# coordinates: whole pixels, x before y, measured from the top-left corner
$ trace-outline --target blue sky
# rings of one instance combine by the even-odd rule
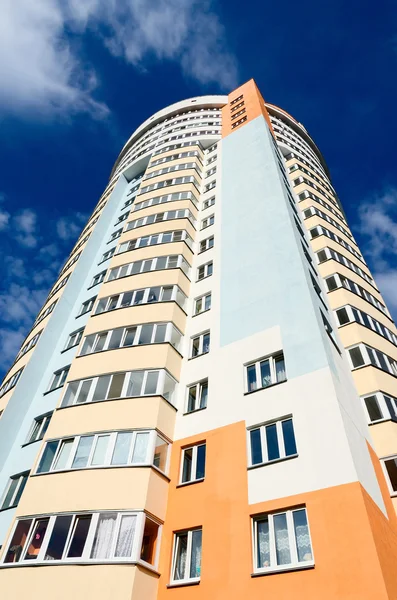
[[[397,181],[395,141],[397,137],[397,6],[393,0],[381,0],[375,4],[366,0],[309,0],[276,2],[254,0],[246,4],[230,0],[5,0],[0,8],[0,224],[2,239],[0,250],[1,289],[0,294],[0,370],[7,370],[60,268],[105,185],[118,152],[135,127],[159,108],[184,98],[209,93],[225,93],[254,76],[265,99],[286,109],[306,126],[324,154],[350,224],[392,312],[397,316]]]

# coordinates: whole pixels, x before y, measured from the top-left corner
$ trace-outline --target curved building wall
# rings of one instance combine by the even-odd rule
[[[396,328],[348,226],[321,153],[302,125],[282,110],[266,103],[252,80],[228,96],[206,96],[182,101],[157,112],[136,129],[119,154],[106,188],[57,279],[2,386],[0,429],[0,585],[6,597],[18,597],[35,588],[36,598],[103,597],[131,598],[204,597],[261,597],[270,591],[278,597],[294,597],[395,598],[394,576],[396,516],[392,504],[397,405],[395,389]]]

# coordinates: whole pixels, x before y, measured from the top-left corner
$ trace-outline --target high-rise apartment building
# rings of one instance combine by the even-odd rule
[[[197,600],[246,598],[384,600],[397,598],[397,330],[346,221],[321,153],[303,126],[280,108],[266,103],[252,80],[226,96],[205,96],[182,101],[157,112],[136,130],[121,151],[106,188],[71,253],[0,389],[0,462],[0,597],[69,600]]]

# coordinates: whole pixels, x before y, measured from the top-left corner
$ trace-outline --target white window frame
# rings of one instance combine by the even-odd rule
[[[214,205],[215,203],[215,196],[212,196],[212,197],[208,199],[203,202],[203,206],[202,210],[205,210],[210,207]]]
[[[65,351],[75,347],[79,345],[81,341],[83,336],[84,328],[81,328],[69,334],[64,350]],[[74,337],[78,338],[76,339],[78,340],[73,343],[71,343]]]
[[[199,249],[198,254],[200,254],[214,247],[214,235],[204,239],[199,242]]]
[[[94,276],[89,287],[94,287],[92,286],[98,285],[104,281],[107,272],[108,271],[104,270]]]
[[[195,358],[204,355],[209,354],[210,350],[210,330],[206,330],[205,332],[192,336],[190,343],[190,348],[189,357],[191,358]],[[197,354],[193,356],[193,345],[195,340],[199,339],[199,350]],[[208,351],[204,352],[203,353],[204,341],[204,337],[208,335],[209,337],[209,347]]]
[[[204,446],[206,447],[206,441],[182,448],[180,465],[179,480],[179,485],[188,485],[193,483],[198,482],[204,481],[205,477],[204,473],[204,477],[196,478],[197,468],[197,464],[198,448]],[[183,475],[183,471],[185,454],[187,450],[192,450],[191,478],[187,481],[182,481]],[[205,470],[205,464],[204,466],[204,472]]]
[[[63,513],[59,515],[44,514],[28,518],[21,518],[16,520],[6,544],[0,566],[13,567],[19,565],[26,565],[33,566],[39,564],[50,565],[84,563],[88,562],[95,564],[112,563],[116,562],[135,563],[146,565],[155,570],[158,568],[159,552],[161,536],[161,524],[154,518],[148,515],[143,511],[122,511],[107,510],[103,511],[92,511],[84,513],[77,512],[73,513]],[[90,558],[94,545],[94,540],[100,516],[116,513],[116,520],[108,558]],[[58,516],[68,516],[72,517],[67,536],[64,545],[61,559],[53,560],[44,560],[56,521]],[[119,536],[122,518],[126,516],[136,516],[133,541],[130,555],[126,557],[116,557],[115,553]],[[158,531],[154,564],[150,564],[140,558],[144,532],[147,518],[158,526]],[[18,562],[4,562],[16,529],[20,521],[31,521],[24,545]],[[90,516],[91,518],[82,553],[80,557],[67,557],[78,520],[85,516]],[[31,541],[32,535],[38,522],[45,519],[50,519],[36,560],[26,560],[25,557]]]
[[[298,456],[298,452],[295,433],[295,428],[292,415],[289,415],[276,420],[274,420],[258,425],[252,426],[247,429],[247,431],[248,466],[254,468],[259,466],[278,462]],[[266,436],[266,427],[271,425],[276,425],[277,440],[280,455],[278,458],[269,460],[268,455],[268,448]],[[296,452],[292,454],[286,454],[284,436],[282,427],[282,423],[291,420],[292,422]],[[251,431],[260,429],[260,436],[262,456],[262,463],[252,463]]]
[[[143,288],[131,290],[127,290],[118,294],[117,293],[107,297],[99,298],[95,308],[94,315],[101,314],[122,308],[126,308],[148,304],[154,304],[166,301],[176,301],[183,309],[186,304],[187,298],[183,291],[175,284],[169,284],[171,285],[154,286],[147,288]],[[159,299],[155,301],[149,300],[151,292],[154,288],[159,289]],[[131,299],[130,304],[123,306],[124,296],[131,293],[133,294]],[[171,288],[171,296],[169,300],[163,300],[164,292]],[[98,305],[106,299],[105,307],[102,311],[98,312]],[[141,301],[135,303],[137,295],[143,293]],[[110,307],[115,298],[117,298],[116,305],[111,308]],[[182,298],[183,302],[178,301]]]
[[[12,507],[18,506],[14,502],[20,490],[21,486],[25,486],[30,473],[28,470],[23,472],[9,477],[7,484],[3,493],[0,499],[0,510],[4,510],[14,508]],[[7,506],[3,506],[5,501],[9,490],[15,480],[19,481],[11,497]]]
[[[262,389],[267,389],[267,388],[287,380],[285,358],[283,351],[280,351],[275,353],[250,362],[244,365],[245,377],[245,393],[252,393]],[[268,386],[258,386],[258,382],[262,382],[262,378],[260,368],[260,364],[265,361],[269,361],[271,382]],[[277,376],[275,364],[276,359],[283,356],[284,361],[285,379],[279,382],[277,380]],[[255,369],[257,386],[256,389],[252,390],[249,389],[248,378],[248,368],[255,365]]]
[[[372,393],[361,396],[362,401],[368,424],[370,425],[378,423],[389,420],[396,420],[397,412],[397,399],[389,394],[384,393],[380,391],[377,391]],[[382,418],[375,420],[371,420],[370,416],[365,400],[371,397],[375,397],[380,411],[382,414]],[[392,415],[388,406],[386,398],[390,401],[394,410],[394,415]]]
[[[288,509],[256,516],[252,518],[253,534],[252,539],[253,543],[254,573],[264,573],[279,572],[309,568],[315,565],[314,559],[312,539],[306,506],[302,506],[295,509]],[[301,510],[305,510],[310,541],[312,560],[299,562],[294,529],[293,517],[293,513]],[[277,565],[273,519],[278,515],[286,515],[290,556],[291,554],[291,562],[287,564]],[[268,519],[269,527],[270,567],[258,567],[257,538],[257,523],[265,518]]]
[[[207,277],[212,276],[213,272],[213,262],[212,260],[208,262],[197,267],[197,277],[196,282],[200,281],[206,278]],[[201,278],[200,276],[200,270],[203,269],[204,274]],[[208,273],[209,269],[210,270],[210,266],[212,268],[212,272]]]
[[[391,498],[392,497],[397,497],[397,489],[395,490],[393,489],[391,481],[385,463],[389,460],[396,460],[397,462],[397,454],[393,454],[385,457],[382,457],[380,460],[384,473],[387,483]]]
[[[123,328],[123,327],[91,334],[85,337],[80,351],[79,356],[85,356],[109,350],[115,350],[133,347],[141,345],[145,345],[161,343],[169,343],[178,350],[180,346],[183,335],[175,326],[172,322],[160,322],[158,323],[148,323],[133,325]],[[150,341],[140,345],[140,339],[144,326],[153,326]],[[109,346],[113,333],[118,330],[122,330],[122,335],[120,341],[119,346],[110,349]],[[85,342],[87,338],[95,336],[90,351],[83,354],[83,350]],[[127,336],[130,330],[135,328],[135,332],[132,344],[124,345]],[[156,337],[159,329],[165,326],[164,338],[160,341],[156,341]],[[106,336],[103,346],[100,350],[95,350],[99,340]],[[172,341],[175,336],[179,339],[176,344]]]
[[[194,307],[193,316],[195,316],[211,310],[212,297],[212,293],[208,291],[208,293],[200,295],[200,296],[194,299]],[[209,298],[209,302],[210,304],[209,308],[205,308],[207,298]],[[197,306],[199,302],[200,300],[202,306],[201,310],[197,310]]]
[[[70,436],[63,438],[46,440],[40,453],[35,470],[35,475],[40,475],[44,474],[78,470],[88,470],[108,468],[132,467],[141,466],[153,467],[166,475],[168,471],[170,452],[170,443],[164,436],[154,429],[126,429],[115,431],[104,431],[74,436]],[[117,441],[118,435],[124,433],[131,433],[132,437],[126,462],[119,464],[112,464],[112,459]],[[76,456],[79,445],[81,439],[86,437],[93,437],[86,465],[83,467],[78,466],[74,467],[72,466]],[[154,465],[155,450],[158,435],[167,445],[167,453],[165,469],[164,471]],[[148,440],[145,459],[139,462],[132,462],[134,452],[137,438],[140,434],[148,434]],[[46,450],[47,444],[58,442],[58,444],[51,463],[48,470],[44,471],[38,471],[42,459]],[[108,443],[103,462],[99,464],[92,464],[98,442],[101,437],[109,437]],[[73,439],[64,468],[60,469],[56,468],[63,446],[63,442]]]
[[[201,221],[200,228],[200,230],[206,229],[208,227],[214,224],[215,220],[215,216],[214,213],[213,213]]]
[[[201,407],[203,388],[204,383],[207,388],[207,399],[208,397],[208,393],[209,389],[208,378],[206,378],[194,383],[187,386],[187,392],[185,408],[185,414],[189,414],[193,412],[207,408],[207,404],[205,407]],[[189,408],[189,396],[191,388],[196,388],[196,393],[195,406],[192,410],[188,410]]]
[[[187,534],[188,538],[187,539],[186,562],[184,572],[185,575],[189,575],[190,571],[191,562],[192,556],[192,543],[193,531],[202,531],[202,527],[198,527],[193,529],[175,532],[174,533],[171,567],[171,575],[170,577],[171,585],[182,585],[185,583],[199,582],[201,577],[201,572],[199,577],[190,578],[189,576],[182,579],[174,579],[174,576],[176,563],[178,548],[178,538],[182,535]],[[202,553],[202,546],[201,551]],[[201,564],[200,569],[201,571]]]
[[[106,389],[105,398],[97,400],[101,402],[105,400],[113,401],[124,398],[139,397],[158,395],[165,397],[163,393],[167,377],[171,381],[176,385],[174,378],[164,369],[136,369],[138,370],[109,373],[94,377],[89,377],[68,382],[68,385],[75,383],[79,383],[78,384],[73,402],[67,405],[63,403],[69,387],[65,387],[65,392],[62,397],[61,407],[74,406],[83,386],[84,382],[91,381],[90,387],[85,404],[92,402],[92,400],[99,377],[103,377],[110,376],[111,378]],[[148,394],[142,393],[138,395],[130,396],[126,395],[129,385],[132,373],[143,372],[143,378],[140,391],[144,393],[149,375],[153,373],[158,373],[157,385],[155,393]],[[113,379],[113,375],[125,374],[125,375],[120,397],[109,399],[107,398]],[[172,398],[175,388],[168,400],[173,405]]]
[[[53,413],[50,412],[43,415],[39,416],[34,419],[29,431],[25,444],[33,443],[43,439],[44,435],[42,432],[44,428],[48,429],[48,424],[46,428],[46,423],[50,421]],[[32,439],[33,433],[35,432],[37,424],[38,426],[37,432],[34,439]]]
[[[91,312],[92,309],[94,305],[96,298],[96,296],[95,296],[83,302],[79,312],[77,316],[81,316],[90,312]]]
[[[70,369],[71,364],[66,366],[54,372],[53,374],[47,391],[50,392],[58,389],[64,386]],[[57,379],[58,378],[60,379],[54,387],[54,384]]]

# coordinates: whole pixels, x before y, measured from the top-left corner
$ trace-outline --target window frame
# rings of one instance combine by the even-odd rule
[[[213,275],[213,260],[198,266],[197,268],[197,272],[196,283],[203,280],[204,279]],[[202,277],[200,277],[200,271],[202,268],[204,273]],[[210,274],[208,271],[211,269],[211,270]]]
[[[42,440],[49,425],[53,412],[51,411],[46,413],[35,418],[30,428],[25,443],[22,445],[25,445],[36,442]],[[37,434],[33,440],[32,436],[35,431],[37,423],[39,426],[37,430]],[[44,433],[42,432],[44,428]]]
[[[210,350],[210,330],[207,330],[199,334],[196,334],[190,338],[190,346],[189,357],[190,359],[209,354]],[[198,353],[193,355],[194,342],[197,338],[199,341],[199,349]],[[204,344],[204,339],[207,335],[209,336],[208,349],[206,352],[203,352]]]
[[[50,383],[47,390],[47,393],[60,389],[64,386],[70,370],[71,365],[70,364],[54,372],[51,378]],[[56,381],[56,385],[54,385],[55,383]]]
[[[194,299],[193,312],[193,317],[211,310],[212,302],[212,292],[208,292],[199,296]],[[202,309],[198,311],[197,308],[197,303],[202,300]],[[210,306],[206,309],[206,302],[209,297],[209,302]]]
[[[247,428],[247,439],[248,461],[248,469],[251,469],[287,460],[298,457],[299,455],[296,441],[295,428],[293,420],[293,414],[282,417],[256,425],[254,425]],[[266,428],[272,425],[276,425],[277,441],[279,453],[279,457],[273,459],[269,459],[268,443],[266,437]],[[296,452],[291,454],[287,454],[285,444],[283,428],[283,423],[291,420]],[[262,457],[262,461],[257,463],[252,463],[252,454],[251,431],[260,430],[261,451]]]
[[[17,518],[4,545],[5,549],[0,563],[0,567],[10,567],[42,565],[77,564],[106,564],[123,563],[142,564],[156,571],[158,567],[162,525],[157,519],[148,514],[143,510],[96,510],[85,512],[69,512],[58,514],[41,514],[26,518]],[[116,519],[109,546],[109,556],[105,558],[91,558],[93,550],[99,521],[101,515],[115,515]],[[45,559],[51,537],[58,517],[68,517],[69,515],[71,519],[62,548],[62,554],[60,559]],[[122,518],[128,516],[134,516],[133,539],[129,556],[116,556],[117,547],[121,530]],[[147,519],[158,526],[153,564],[140,558],[142,550],[144,532]],[[19,524],[24,521],[31,521],[23,544],[19,560],[15,562],[5,562],[15,533]],[[90,516],[90,522],[88,527],[80,556],[68,557],[69,552],[77,524],[80,518]],[[34,560],[26,559],[26,555],[32,540],[32,537],[38,522],[49,519],[39,552]]]
[[[187,538],[186,561],[184,570],[184,574],[189,574],[191,565],[192,555],[192,544],[193,532],[198,531],[203,531],[203,527],[197,527],[193,528],[174,532],[173,535],[172,558],[171,563],[170,586],[175,586],[195,583],[199,583],[201,579],[202,546],[202,537],[201,540],[201,549],[200,572],[200,577],[185,577],[181,579],[174,579],[175,570],[178,550],[178,539],[183,535],[187,534]]]
[[[152,467],[159,471],[164,475],[168,474],[170,458],[171,443],[166,437],[155,429],[124,429],[113,431],[102,431],[63,437],[63,438],[48,439],[40,451],[36,465],[32,476],[38,476],[72,471],[130,467]],[[112,463],[119,434],[129,433],[132,434],[129,446],[126,462],[120,463]],[[78,454],[80,440],[89,437],[93,437],[90,447],[85,466],[72,466]],[[154,464],[155,458],[155,451],[157,443],[157,437],[160,437],[167,446],[167,453],[164,471]],[[140,434],[148,434],[148,439],[146,449],[146,455],[143,461],[133,461],[137,440]],[[55,451],[51,462],[47,470],[38,470],[45,453],[47,445],[57,441],[57,447]],[[109,437],[103,460],[100,464],[93,464],[98,444],[98,440],[103,437]],[[61,470],[56,468],[63,446],[63,442],[73,439],[64,467]]]
[[[394,460],[396,463],[396,469],[397,467],[397,454],[392,454],[394,455],[389,455],[381,458],[380,461],[381,462],[385,477],[388,486],[389,492],[391,497],[397,497],[397,485],[395,490],[394,491],[393,487],[389,474],[387,470],[386,463],[387,461]]]
[[[254,361],[251,361],[244,364],[244,370],[245,374],[244,381],[244,393],[248,394],[263,390],[273,386],[284,382],[288,380],[286,370],[286,365],[284,353],[281,349],[280,351],[263,357]],[[269,362],[271,382],[265,386],[258,386],[258,381],[262,383],[261,364],[269,360]],[[277,379],[277,373],[275,364],[277,359],[283,356],[285,378],[279,381]],[[254,389],[249,389],[248,370],[251,366],[255,366],[256,380],[257,387]]]
[[[17,507],[19,502],[15,503],[15,501],[22,487],[21,496],[23,492],[30,474],[30,471],[28,470],[16,474],[9,477],[5,488],[0,498],[0,512],[5,510],[12,509]],[[12,485],[15,480],[19,481],[18,482],[12,495],[6,507],[4,504],[7,498],[8,493]]]
[[[189,414],[197,411],[206,409],[208,402],[208,395],[209,385],[208,378],[204,378],[197,382],[191,384],[187,386],[187,392],[185,404],[185,414]],[[192,388],[196,388],[195,406],[192,410],[188,410],[189,406],[189,401],[190,391]],[[201,406],[203,394],[203,387],[206,386],[207,391],[206,395],[206,399],[205,406]]]
[[[67,341],[63,351],[64,352],[79,345],[83,337],[84,327],[83,327],[71,332],[68,336]],[[78,339],[76,343],[75,341],[73,344],[69,344],[75,335]]]
[[[363,405],[368,424],[371,425],[379,423],[390,420],[397,421],[397,399],[390,394],[385,393],[380,390],[367,394],[361,396],[361,398]],[[375,397],[377,404],[378,408],[382,415],[382,418],[378,419],[372,420],[367,406],[366,399],[370,398]],[[391,405],[393,410],[393,415],[390,409],[389,401]]]
[[[181,456],[180,461],[179,480],[178,485],[181,486],[191,485],[192,484],[201,482],[205,480],[206,446],[206,441],[203,441],[181,448]],[[191,477],[188,481],[183,481],[184,464],[185,455],[187,450],[192,450]],[[197,472],[198,450],[199,447],[205,447],[204,475],[205,476],[197,478]],[[192,474],[195,473],[195,475]]]
[[[273,573],[310,568],[313,568],[315,564],[313,549],[312,539],[306,505],[287,509],[255,515],[251,518],[252,524],[252,554],[253,558],[254,574],[262,574]],[[291,559],[291,563],[277,565],[273,519],[279,515],[286,515],[289,549]],[[293,517],[293,513],[302,510],[306,511],[305,512],[310,544],[312,559],[307,561],[300,561],[299,563]],[[264,520],[268,518],[269,530],[270,563],[269,567],[258,567],[258,523]]]

